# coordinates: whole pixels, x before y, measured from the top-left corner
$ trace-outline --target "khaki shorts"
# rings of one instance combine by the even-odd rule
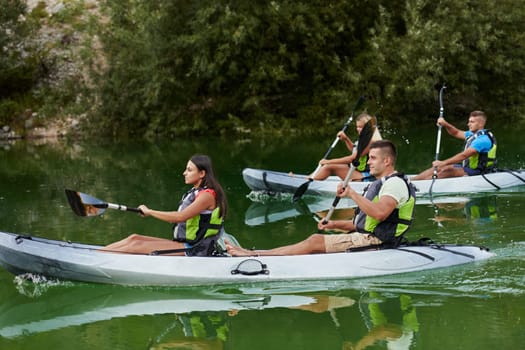
[[[356,232],[341,234],[337,234],[325,235],[324,238],[325,249],[327,253],[344,252],[349,248],[360,247],[379,244],[383,242],[373,235],[360,233]]]

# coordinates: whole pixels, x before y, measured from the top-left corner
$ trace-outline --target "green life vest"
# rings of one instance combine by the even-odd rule
[[[363,172],[369,172],[370,170],[368,165],[368,161],[369,157],[368,154],[365,154],[358,158],[358,162],[357,166],[354,159],[353,165],[354,164],[356,170],[362,173]],[[359,141],[357,141],[354,147],[357,147],[357,145]]]
[[[358,208],[354,219],[355,226],[357,231],[363,233],[372,233],[384,243],[392,243],[395,245],[400,242],[402,235],[407,232],[413,222],[415,205],[416,189],[405,175],[400,173],[396,173],[389,176],[377,180],[365,188],[364,197],[374,202],[379,202],[379,193],[384,183],[390,178],[396,176],[402,179],[405,183],[409,194],[409,198],[406,203],[395,209],[392,212],[385,220],[381,221],[367,215]]]
[[[223,225],[223,218],[219,216],[220,208],[217,207],[213,210],[205,210],[199,213],[199,215],[193,217],[182,223],[175,224],[174,229],[174,240],[181,242],[186,242],[193,245],[204,240],[219,234],[221,232]],[[179,206],[178,211],[180,211],[184,209],[194,202],[198,193],[205,188],[193,188],[184,195]]]
[[[369,172],[370,170],[368,164],[368,158],[369,160],[368,154],[364,155],[359,158],[359,165],[355,169],[362,173],[365,172]]]

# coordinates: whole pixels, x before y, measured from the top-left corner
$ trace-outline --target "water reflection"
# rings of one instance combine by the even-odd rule
[[[416,309],[412,301],[412,297],[406,294],[401,294],[395,298],[387,298],[379,292],[370,292],[361,299],[359,304],[360,310],[368,330],[368,333],[355,342],[345,341],[343,345],[343,349],[348,350],[358,350],[365,349],[383,341],[388,349],[410,349],[414,338],[414,334],[419,330],[419,322],[417,318]],[[394,313],[389,311],[394,307]]]
[[[471,224],[481,225],[493,222],[498,219],[497,202],[497,195],[484,195],[482,196],[473,196],[463,201],[444,203],[432,203],[435,209],[435,214],[432,220],[440,225],[444,223],[463,224],[470,222]]]
[[[332,312],[336,309],[352,306],[354,302],[351,298],[328,295],[260,294],[246,294],[234,289],[194,289],[128,288],[117,286],[94,285],[48,280],[40,276],[26,275],[15,279],[20,294],[11,298],[2,304],[0,320],[0,336],[7,338],[17,338],[64,328],[132,316],[159,315],[173,314],[179,324],[184,330],[184,336],[192,338],[214,338],[223,339],[227,334],[227,320],[243,310],[259,310],[277,308],[287,308],[317,313]]]
[[[318,216],[321,212],[329,209],[332,205],[334,199],[329,197],[317,196],[305,196],[299,201],[293,203],[291,194],[281,194],[277,196],[270,196],[264,193],[251,192],[248,197],[252,202],[245,213],[245,224],[249,226],[256,226],[279,221],[288,219],[304,215],[313,217]],[[342,214],[345,209],[351,208],[355,208],[355,202],[348,198],[342,198],[339,202],[338,209],[334,214],[333,218],[335,219]]]
[[[30,341],[40,334],[60,336],[78,326],[87,331],[91,328],[101,331],[107,322],[133,322],[135,338],[150,339],[144,344],[146,349],[221,349],[229,347],[240,339],[258,329],[252,341],[262,345],[263,339],[299,329],[304,336],[299,339],[294,339],[295,345],[290,344],[291,348],[316,348],[308,345],[315,332],[322,331],[319,337],[341,349],[364,349],[379,344],[386,344],[386,348],[409,349],[419,326],[415,305],[410,295],[350,290],[335,293],[319,292],[288,294],[270,293],[246,294],[241,288],[213,289],[128,288],[124,287],[71,283],[59,283],[36,279],[21,282],[20,295],[14,295],[2,305],[0,320],[0,338]],[[39,288],[45,292],[35,294],[34,290]],[[269,320],[274,320],[273,324],[263,324]],[[311,329],[311,336],[306,335],[307,329]],[[258,326],[252,322],[262,322]]]
[[[150,345],[149,349],[172,349],[176,348],[199,349],[222,349],[228,341],[234,319],[241,311],[236,309],[225,312],[194,312],[187,314],[177,315],[176,318],[177,325],[171,325],[158,337]],[[323,295],[309,295],[311,302],[306,303],[295,306],[287,306],[288,309],[306,311],[316,313],[329,313],[336,327],[340,327],[339,326],[335,310],[352,306],[355,302],[353,299],[341,296]],[[285,295],[286,299],[300,296]],[[266,300],[277,297],[267,295]],[[182,328],[182,333],[176,331],[175,328]],[[250,310],[255,310],[251,306]]]
[[[333,198],[320,196],[306,196],[298,202],[292,202],[291,195],[281,195],[274,197],[269,196],[265,194],[252,191],[248,197],[253,201],[245,212],[245,224],[251,226],[257,226],[305,215],[319,218],[323,218],[333,203]],[[472,217],[484,218],[485,212],[484,208],[486,200],[482,197],[450,196],[441,196],[433,198],[418,198],[416,204],[421,206],[428,205],[434,206],[436,214],[434,218],[434,222],[455,221],[455,217],[448,217],[442,214],[445,212],[450,212],[464,209]],[[334,220],[352,218],[354,214],[355,202],[348,198],[342,198],[339,203],[332,217]],[[496,196],[492,196],[495,202]],[[489,210],[495,210],[495,206]]]

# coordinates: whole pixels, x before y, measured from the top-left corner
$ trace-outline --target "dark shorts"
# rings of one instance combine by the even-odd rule
[[[465,167],[460,164],[455,164],[454,167],[457,168],[462,168],[467,175],[470,176],[479,175],[482,173],[481,170],[476,169],[472,169],[468,167]]]

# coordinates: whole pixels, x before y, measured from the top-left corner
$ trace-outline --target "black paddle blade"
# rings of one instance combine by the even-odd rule
[[[356,157],[353,162],[356,167],[359,165],[359,159],[364,151],[369,145],[372,138],[375,132],[377,123],[377,119],[373,116],[365,125],[362,130],[359,136],[358,140],[357,149],[357,153]]]
[[[108,204],[96,198],[83,193],[67,189],[65,191],[68,201],[73,212],[79,216],[95,216],[100,215],[104,212]]]
[[[293,196],[292,201],[297,202],[304,194],[308,188],[313,179],[309,179],[309,180],[298,187]],[[345,132],[352,120],[356,111],[365,101],[364,95],[360,96],[353,109],[351,115],[343,127],[341,131]],[[323,158],[324,159],[328,158],[328,157],[335,145],[339,141],[337,137],[334,142],[328,149]],[[319,169],[319,166],[314,172],[313,176],[314,178],[316,173]]]
[[[313,179],[309,179],[309,180],[298,187],[293,196],[293,202],[297,202],[304,194],[308,188],[309,184],[313,181]]]

